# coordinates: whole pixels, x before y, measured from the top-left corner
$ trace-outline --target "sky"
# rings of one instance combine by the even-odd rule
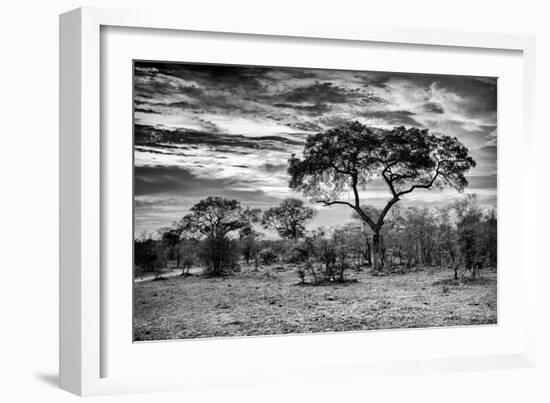
[[[335,127],[350,119],[375,127],[390,128],[397,126],[427,128],[432,133],[457,137],[469,150],[478,165],[467,174],[469,185],[464,193],[475,193],[481,205],[496,207],[497,159],[497,79],[488,77],[429,75],[389,72],[349,71],[275,67],[263,67],[144,62],[136,62],[134,66],[134,189],[135,235],[153,232],[172,223],[188,213],[193,204],[208,196],[219,196],[240,200],[243,205],[266,209],[289,197],[304,198],[288,188],[287,162],[292,153],[301,155],[307,136]],[[418,190],[403,197],[399,203],[405,206],[436,206],[448,203],[461,195],[454,189],[437,190]],[[338,225],[351,220],[351,210],[345,206],[324,207],[312,204],[319,212],[309,227]],[[374,182],[360,194],[363,204],[382,205],[391,197],[386,184]]]

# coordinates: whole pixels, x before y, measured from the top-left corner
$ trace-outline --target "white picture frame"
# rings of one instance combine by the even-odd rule
[[[263,383],[329,379],[327,373],[343,378],[385,374],[391,375],[446,371],[456,371],[533,366],[535,361],[535,296],[537,267],[534,250],[536,242],[527,234],[535,234],[535,211],[529,208],[529,201],[535,198],[533,192],[518,192],[521,240],[517,245],[516,258],[521,264],[522,281],[517,283],[517,291],[526,314],[521,325],[512,325],[517,334],[521,334],[521,342],[502,349],[501,353],[477,351],[466,355],[437,354],[420,358],[398,357],[373,361],[359,357],[345,362],[307,363],[308,356],[282,367],[267,360],[262,371],[247,372],[247,362],[234,364],[235,370],[224,367],[212,372],[210,380],[201,379],[201,372],[189,375],[185,369],[193,366],[193,360],[172,365],[172,372],[163,376],[105,375],[104,360],[107,354],[103,319],[108,313],[102,282],[102,267],[105,258],[102,240],[102,208],[105,188],[104,179],[106,175],[102,141],[101,84],[101,30],[106,27],[120,27],[248,35],[258,38],[292,38],[296,40],[330,40],[395,44],[474,49],[478,52],[497,50],[520,52],[523,72],[522,84],[523,92],[523,134],[514,140],[522,145],[522,161],[528,161],[534,153],[535,41],[530,36],[376,27],[304,19],[300,24],[282,25],[277,21],[240,18],[220,19],[147,10],[120,10],[97,8],[81,8],[61,15],[60,20],[60,384],[63,389],[81,395],[109,394],[223,386],[242,386]],[[222,341],[258,353],[271,344],[291,343],[290,338],[271,337]],[[370,337],[359,333],[329,337],[346,337],[350,343],[357,343],[361,337],[382,338],[383,332],[368,332]],[[303,344],[309,339],[328,340],[327,335],[294,336],[294,341]],[[522,179],[522,189],[535,189],[536,177],[531,175]],[[403,338],[412,335],[421,343],[425,334],[412,330],[391,337]],[[180,348],[177,343],[165,343],[164,351]],[[454,338],[470,329],[456,329]],[[440,332],[436,337],[445,338],[445,334]],[[498,254],[508,253],[500,248]],[[207,340],[199,343],[213,343]]]

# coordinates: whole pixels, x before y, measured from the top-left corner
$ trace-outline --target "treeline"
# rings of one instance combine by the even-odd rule
[[[382,230],[382,255],[385,265],[391,268],[398,266],[408,269],[416,265],[427,266],[453,267],[456,279],[460,268],[469,272],[472,278],[479,276],[479,270],[483,267],[497,267],[497,217],[495,209],[483,209],[478,206],[474,195],[469,195],[443,207],[433,208],[422,207],[418,208],[411,207],[404,209],[397,208],[392,211]]]
[[[136,274],[151,272],[159,276],[169,263],[182,270],[182,275],[188,275],[192,267],[202,267],[206,274],[215,276],[239,271],[243,264],[257,269],[274,265],[294,265],[301,282],[319,283],[347,281],[346,273],[350,270],[360,270],[373,266],[373,231],[359,218],[342,226],[306,230],[306,225],[317,213],[298,199],[286,199],[278,206],[262,211],[243,207],[239,201],[209,196],[193,206],[190,213],[171,226],[143,239],[135,239],[134,246]],[[379,235],[383,273],[402,273],[428,266],[454,270],[455,279],[462,273],[476,279],[482,267],[497,267],[497,219],[495,210],[480,209],[474,196],[467,196],[443,207],[431,208],[426,207],[392,208]],[[268,239],[260,228],[272,230],[278,234],[278,239]],[[364,211],[376,214],[376,208],[363,206]]]

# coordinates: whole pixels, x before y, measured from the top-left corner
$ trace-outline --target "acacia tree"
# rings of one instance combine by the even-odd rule
[[[270,208],[263,213],[262,220],[262,225],[267,229],[272,229],[277,231],[282,238],[291,239],[295,241],[303,236],[305,232],[305,223],[313,218],[316,214],[316,210],[310,207],[305,206],[303,201],[295,198],[289,198],[282,201],[279,206]]]
[[[161,232],[161,242],[166,254],[167,259],[174,259],[176,262],[176,268],[180,269],[181,257],[180,244],[183,230],[181,226],[174,224],[172,227],[160,230]]]
[[[343,233],[345,235],[347,252],[353,257],[353,262],[356,270],[360,270],[363,263],[365,262],[370,266],[370,242],[367,230],[362,223],[352,223],[347,224],[340,229]]]
[[[162,268],[166,265],[165,256],[162,250],[162,246],[158,240],[147,238],[149,239],[134,240],[134,261],[136,268],[136,272],[154,272],[156,277],[159,278],[162,273]]]
[[[451,212],[452,206],[443,206],[438,209],[439,217],[439,222],[437,231],[438,243],[440,249],[446,256],[446,264],[452,266],[454,269],[454,276],[455,280],[458,280],[458,267],[456,263],[457,251],[457,243],[458,241],[456,229],[451,220]]]
[[[239,201],[210,196],[208,198],[201,200],[191,208],[191,213],[185,216],[182,221],[186,229],[193,232],[200,233],[204,238],[204,246],[205,248],[203,256],[206,262],[207,270],[214,275],[220,275],[231,263],[232,243],[228,235],[233,232],[242,231],[251,227],[252,223],[257,222],[260,214],[260,210],[242,207]]]
[[[197,263],[198,259],[199,241],[193,238],[185,238],[180,241],[179,248],[180,258],[182,271],[181,276],[186,276],[190,275],[190,269]]]
[[[256,258],[261,246],[259,241],[262,236],[262,234],[255,231],[251,228],[247,228],[239,232],[239,239],[240,249],[246,264],[248,265],[252,259],[253,261]]]
[[[313,200],[326,206],[339,204],[351,207],[371,229],[373,233],[373,262],[375,270],[382,269],[382,259],[380,234],[387,213],[401,198],[417,189],[429,189],[450,186],[461,192],[468,183],[464,175],[475,163],[466,147],[453,137],[432,135],[425,129],[399,127],[389,130],[369,127],[354,121],[321,133],[309,136],[304,149],[302,159],[294,155],[289,159],[290,187],[295,190],[301,192]],[[387,185],[391,197],[379,213],[375,215],[370,214],[361,207],[361,192],[375,179],[381,180]],[[342,198],[349,191],[352,195],[351,200]]]
[[[479,276],[482,265],[491,266],[496,266],[497,260],[497,220],[495,210],[484,211],[477,203],[475,195],[467,195],[469,196],[452,204],[457,216],[457,241],[462,260],[466,269],[470,271],[471,277],[474,279]]]

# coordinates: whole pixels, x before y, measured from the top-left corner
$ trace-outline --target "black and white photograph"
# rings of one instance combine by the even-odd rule
[[[133,170],[134,176],[133,221],[133,341],[149,341],[483,325],[497,325],[497,78],[394,72],[227,65],[135,60],[133,64]]]

